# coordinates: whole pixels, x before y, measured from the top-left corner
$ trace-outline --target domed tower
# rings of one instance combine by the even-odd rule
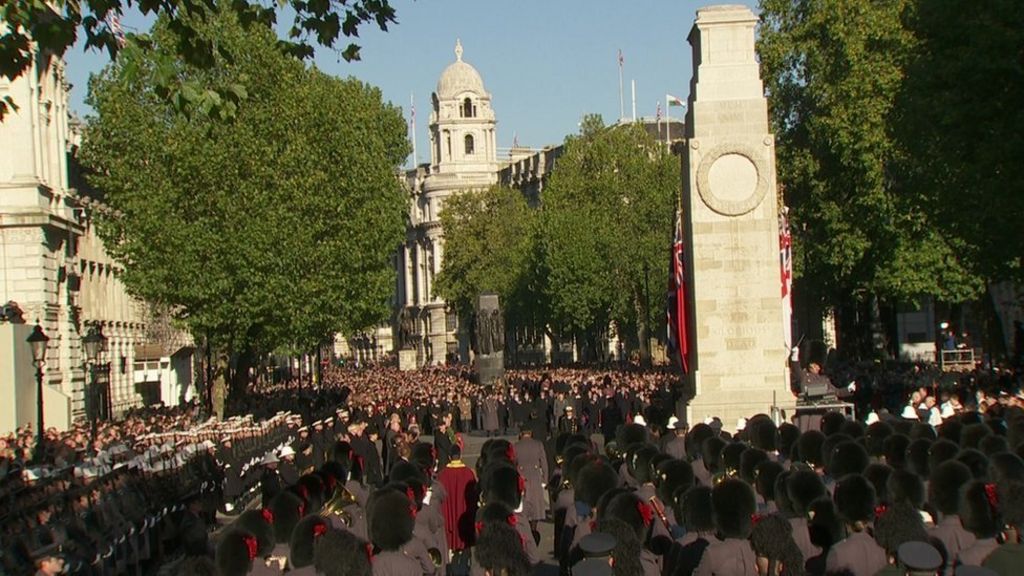
[[[462,60],[463,52],[461,42],[457,40],[455,48],[456,60],[444,70],[438,82],[436,91],[432,96],[432,110],[430,118],[431,161],[434,171],[442,173],[459,172],[483,172],[493,176],[496,172],[495,116],[491,104],[491,96],[486,92],[481,76],[474,67]]]
[[[434,281],[443,264],[444,236],[440,215],[449,196],[472,190],[486,189],[498,182],[498,171],[495,130],[496,122],[490,95],[486,92],[482,78],[475,68],[464,61],[461,42],[456,41],[455,60],[442,72],[433,95],[429,126],[431,153],[431,165],[418,167],[406,176],[414,199],[410,209],[410,223],[405,246],[400,250],[398,262],[398,302],[401,317],[415,319],[416,365],[444,363],[448,359],[469,359],[469,336],[453,310],[434,293]]]

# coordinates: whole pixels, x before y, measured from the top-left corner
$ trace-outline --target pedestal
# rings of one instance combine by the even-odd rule
[[[401,349],[398,353],[399,370],[404,371],[410,371],[418,369],[417,360],[417,351],[414,349]]]
[[[491,385],[504,376],[504,366],[503,351],[486,356],[478,356],[475,361],[476,371],[478,380],[481,385]]]

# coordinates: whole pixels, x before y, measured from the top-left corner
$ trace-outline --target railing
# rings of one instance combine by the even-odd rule
[[[972,370],[975,366],[975,350],[968,348],[963,349],[945,350],[940,350],[940,368],[944,371],[951,371]]]

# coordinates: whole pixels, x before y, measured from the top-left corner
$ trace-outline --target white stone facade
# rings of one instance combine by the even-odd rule
[[[58,398],[46,411],[46,425],[65,429],[73,419],[84,415],[85,360],[80,341],[91,325],[101,326],[108,341],[107,353],[100,361],[111,363],[110,394],[115,413],[140,403],[133,386],[134,346],[141,343],[146,333],[139,306],[125,291],[118,277],[120,269],[106,254],[91,225],[88,210],[70,181],[69,160],[75,143],[70,124],[63,59],[40,55],[27,73],[12,82],[0,78],[0,97],[10,96],[18,108],[0,122],[0,250],[0,303],[15,302],[22,309],[24,321],[30,325],[38,321],[50,339],[44,369],[47,399]],[[24,358],[15,350],[10,359]],[[0,421],[0,429],[12,425]]]
[[[443,71],[433,95],[429,124],[430,136],[430,163],[409,171],[406,178],[412,196],[406,240],[396,257],[397,277],[396,310],[409,309],[417,320],[416,333],[420,335],[417,358],[420,364],[440,364],[457,355],[462,360],[469,359],[468,337],[455,315],[433,291],[433,283],[442,266],[444,254],[444,233],[439,217],[447,197],[471,190],[485,189],[497,183],[498,164],[495,133],[496,121],[491,99],[478,72],[462,59],[462,45],[457,42],[455,50],[456,60]]]

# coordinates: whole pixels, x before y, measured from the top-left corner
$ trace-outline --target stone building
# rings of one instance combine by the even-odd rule
[[[498,163],[495,132],[496,120],[490,99],[478,70],[464,61],[461,43],[457,41],[455,49],[456,60],[443,71],[433,94],[429,123],[430,145],[430,162],[406,173],[406,180],[412,196],[406,240],[396,256],[397,272],[396,310],[410,313],[416,320],[418,364],[444,363],[446,359],[469,358],[469,340],[455,313],[432,292],[434,279],[441,269],[444,251],[444,234],[439,217],[447,197],[470,190],[485,189],[497,183]]]
[[[109,366],[109,388],[103,365],[99,374],[109,406],[115,415],[143,402],[136,385],[135,362],[136,347],[146,342],[145,307],[128,294],[119,279],[121,267],[108,256],[94,230],[91,215],[101,205],[78,189],[79,172],[72,168],[77,142],[76,128],[69,119],[68,91],[62,58],[39,54],[30,70],[12,82],[0,77],[0,97],[10,96],[18,107],[0,122],[0,254],[0,303],[11,303],[10,310],[21,310],[0,319],[0,331],[7,335],[0,349],[0,364],[11,369],[0,372],[0,385],[5,393],[31,394],[35,405],[34,367],[19,366],[32,357],[24,355],[28,345],[20,335],[37,321],[49,339],[44,369],[45,425],[66,429],[74,419],[85,416],[87,381],[86,359],[80,341],[95,326],[107,339],[106,351],[97,362]],[[0,414],[0,434],[36,419],[34,411]]]

